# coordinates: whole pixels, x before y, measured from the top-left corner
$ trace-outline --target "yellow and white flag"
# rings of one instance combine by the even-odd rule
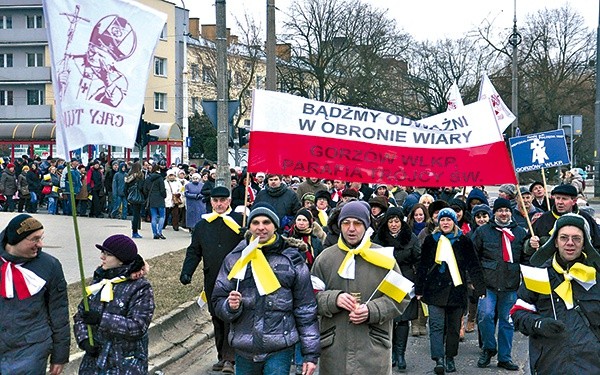
[[[153,60],[154,50],[167,19],[167,15],[137,1],[121,0],[88,1],[80,0],[42,0],[49,45],[53,87],[56,106],[56,155],[68,159],[68,152],[90,144],[101,144],[133,148],[143,106],[149,69]]]
[[[551,287],[547,270],[546,268],[542,268],[532,267],[524,265],[520,265],[521,271],[526,288],[534,292],[542,294],[547,295],[551,294]]]
[[[435,257],[435,262],[438,264],[446,263],[453,281],[454,286],[458,286],[463,284],[463,283],[453,250],[452,245],[449,239],[443,235],[441,235],[438,241]]]
[[[208,304],[206,295],[205,290],[202,290],[197,300],[197,304],[201,307],[199,308],[203,308],[207,307]]]
[[[259,248],[259,238],[257,237],[244,248],[241,255],[232,268],[228,276],[229,280],[234,279],[243,280],[249,263],[250,264],[252,275],[260,295],[266,295],[278,290],[281,286],[276,276],[270,266],[263,252]]]
[[[401,302],[405,297],[408,293],[411,298],[414,297],[414,283],[405,277],[401,274],[391,269],[378,287],[378,290],[398,302]]]

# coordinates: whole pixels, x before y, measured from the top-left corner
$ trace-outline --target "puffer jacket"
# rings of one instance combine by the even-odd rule
[[[17,179],[14,172],[12,172],[7,169],[5,169],[0,178],[0,194],[3,194],[7,196],[13,196],[17,190]]]
[[[284,238],[278,234],[275,243],[262,249],[264,254],[281,285],[279,289],[270,294],[262,296],[259,293],[252,274],[251,267],[247,267],[244,279],[240,281],[237,290],[242,294],[242,306],[235,311],[230,309],[227,300],[229,293],[236,289],[237,279],[228,280],[227,276],[247,245],[247,241],[242,241],[224,260],[216,281],[211,300],[217,316],[231,325],[228,341],[238,354],[255,361],[264,361],[270,353],[293,347],[297,342],[301,342],[303,356],[305,361],[316,363],[320,354],[319,333],[319,326],[317,318],[317,306],[307,265],[296,248],[289,247]]]
[[[472,239],[474,248],[478,256],[482,266],[486,288],[496,291],[516,291],[520,283],[520,264],[528,264],[528,257],[524,252],[524,243],[528,236],[527,232],[514,221],[511,221],[507,227],[514,234],[514,239],[511,244],[513,263],[503,261],[502,242],[502,233],[498,230],[498,226],[493,220],[476,229]]]
[[[92,357],[86,353],[79,368],[79,374],[95,374],[105,371],[114,371],[107,373],[128,374],[148,374],[148,338],[147,331],[155,309],[153,291],[149,282],[144,277],[136,280],[129,279],[124,282],[113,284],[113,299],[109,302],[100,301],[100,292],[88,297],[90,311],[102,312],[101,324],[92,326],[94,342],[100,351],[98,357]],[[82,341],[88,340],[87,325],[82,322],[81,315],[84,308],[83,302],[78,305],[78,310],[74,317],[74,333],[77,343],[81,346]],[[128,276],[131,272],[127,266],[123,266],[104,271],[100,267],[94,272],[93,283],[119,276]]]

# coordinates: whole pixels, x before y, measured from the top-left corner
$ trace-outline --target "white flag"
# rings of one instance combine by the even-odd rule
[[[456,109],[464,106],[461,95],[459,89],[459,88],[456,82],[454,82],[450,89],[448,93],[447,102],[448,106],[447,109],[448,111]]]
[[[488,77],[486,73],[483,73],[480,87],[478,100],[490,100],[495,114],[500,132],[503,133],[513,122],[516,118],[510,110],[505,104]]]
[[[149,70],[156,44],[166,20],[166,15],[142,4],[128,0],[87,1],[83,0],[44,0],[43,5],[46,22],[51,58],[53,89],[56,102],[56,124],[57,156],[68,158],[69,151],[91,144],[101,144],[133,148],[144,99]]]

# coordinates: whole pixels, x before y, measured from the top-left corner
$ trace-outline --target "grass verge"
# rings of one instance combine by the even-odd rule
[[[183,249],[165,254],[146,260],[150,266],[150,270],[147,277],[153,288],[156,308],[154,314],[154,320],[167,314],[181,304],[196,299],[202,289],[203,281],[202,264],[200,264],[194,275],[192,284],[185,286],[178,281],[186,250]],[[69,310],[72,325],[72,317],[75,313],[78,305],[81,301],[82,295],[80,282],[76,282],[68,286]],[[72,335],[71,342],[71,355],[79,350]],[[90,279],[85,281],[89,285]]]

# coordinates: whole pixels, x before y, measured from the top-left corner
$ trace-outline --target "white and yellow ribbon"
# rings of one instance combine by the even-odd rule
[[[453,283],[455,287],[463,284],[463,283],[453,250],[452,245],[449,239],[443,235],[441,235],[438,241],[435,257],[435,262],[441,265],[444,261],[447,264]]]
[[[327,226],[328,220],[328,216],[325,210],[318,210],[318,216],[319,222],[321,225],[322,226]]]
[[[369,228],[365,233],[362,240],[356,248],[350,248],[344,243],[341,234],[337,244],[340,250],[348,252],[339,267],[338,272],[339,276],[346,279],[355,279],[355,256],[358,255],[368,262],[379,267],[389,270],[393,268],[396,262],[395,258],[387,250],[387,248],[383,248],[375,250],[370,248],[372,246],[370,239],[373,229]]]
[[[96,283],[86,287],[86,291],[87,295],[96,295],[100,290],[100,300],[103,302],[108,302],[112,301],[114,297],[113,292],[113,284],[121,283],[127,280],[127,278],[123,276],[119,276],[111,279],[104,279]]]
[[[219,214],[213,211],[213,212],[201,215],[203,219],[210,223],[215,220],[219,217],[221,217],[226,225],[233,231],[237,234],[241,233],[240,232],[240,226],[232,217],[228,216],[231,211],[230,207],[225,213]]]
[[[552,262],[552,266],[558,273],[562,274],[565,280],[556,288],[554,290],[559,297],[563,300],[568,310],[574,307],[572,286],[570,281],[575,280],[586,290],[588,290],[596,284],[596,269],[578,262],[571,266],[568,271],[563,269],[558,263],[555,255]]]
[[[278,237],[275,235],[264,244],[259,244],[259,238],[252,238],[250,244],[244,248],[240,257],[233,266],[228,276],[229,281],[233,278],[243,281],[248,264],[250,264],[254,280],[260,295],[266,295],[278,290],[281,286],[275,274],[271,268],[261,248],[273,244]]]

